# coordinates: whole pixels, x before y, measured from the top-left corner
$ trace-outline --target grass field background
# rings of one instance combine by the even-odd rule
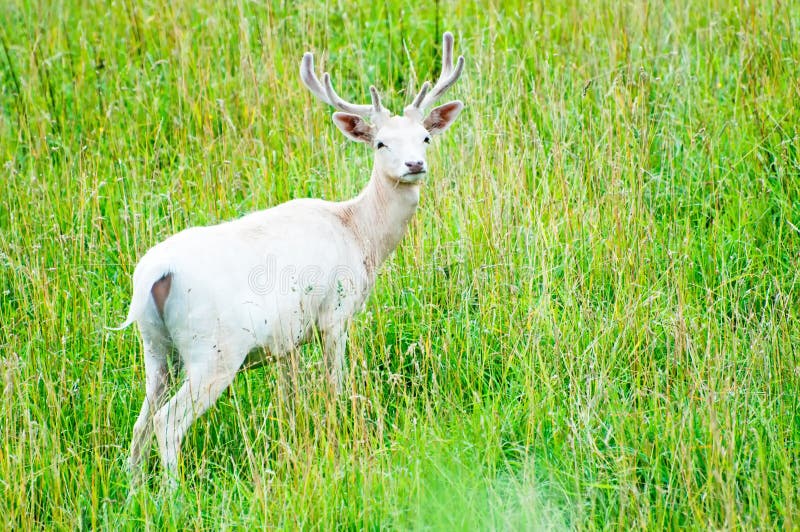
[[[800,2],[638,2],[338,2],[9,0],[0,5],[0,373],[0,521],[18,528],[159,527],[219,530],[230,527],[491,529],[586,528],[796,528],[800,525],[799,304],[800,224]],[[346,200],[367,182],[372,160],[366,147],[347,142],[330,121],[331,110],[311,97],[299,80],[301,53],[313,50],[345,99],[366,101],[370,82],[379,86],[389,107],[399,111],[422,81],[438,74],[440,38],[452,30],[467,69],[450,95],[467,103],[457,123],[430,151],[431,172],[411,231],[384,267],[365,311],[352,326],[347,399],[330,401],[317,346],[304,349],[290,387],[280,387],[273,366],[240,374],[231,390],[191,430],[184,445],[181,485],[175,495],[162,492],[156,454],[152,454],[150,483],[129,498],[125,464],[132,427],[144,394],[141,350],[136,330],[106,331],[125,317],[134,265],[151,245],[188,226],[224,221],[301,196]]]

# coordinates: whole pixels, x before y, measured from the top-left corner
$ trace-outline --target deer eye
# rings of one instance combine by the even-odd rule
[[[431,138],[430,136],[426,136],[423,143],[430,144],[431,140]]]
[[[386,144],[380,141],[378,141],[376,145],[376,149],[386,148]]]

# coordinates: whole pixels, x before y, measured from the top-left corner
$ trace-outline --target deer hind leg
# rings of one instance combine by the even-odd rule
[[[150,327],[146,325],[141,329],[144,347],[144,361],[146,378],[145,387],[145,395],[139,415],[134,425],[128,467],[131,477],[132,486],[136,486],[142,479],[142,462],[148,456],[153,434],[153,415],[161,407],[170,377],[169,373],[168,362],[172,349],[171,343],[164,331],[156,327]]]
[[[172,487],[176,486],[178,459],[182,440],[194,421],[213,405],[226,388],[231,384],[246,355],[246,349],[242,353],[219,348],[215,346],[193,347],[187,355],[182,354],[185,367],[186,379],[174,396],[156,412],[153,422],[162,462],[169,482]]]

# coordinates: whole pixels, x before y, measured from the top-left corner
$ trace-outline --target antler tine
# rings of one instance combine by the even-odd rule
[[[412,107],[419,108],[426,95],[431,87],[431,82],[427,81],[423,83],[418,94],[412,103]]]
[[[452,69],[452,60],[454,44],[454,38],[451,32],[445,32],[443,36],[442,68],[442,72],[439,77],[449,74]]]
[[[373,105],[362,105],[349,103],[341,98],[335,91],[332,86],[329,73],[323,73],[323,86],[332,106],[339,110],[368,118],[373,114]]]
[[[378,93],[374,86],[370,87],[372,105],[361,105],[349,103],[341,98],[335,91],[332,86],[329,73],[325,72],[321,83],[314,71],[313,55],[309,52],[305,53],[301,62],[300,72],[301,78],[306,86],[317,98],[339,110],[367,118],[373,117],[379,114],[383,111]]]
[[[303,57],[301,62],[300,71],[301,79],[309,90],[319,99],[325,103],[332,105],[327,96],[314,71],[313,53],[306,52]]]
[[[455,68],[453,66],[453,54],[454,38],[451,32],[446,32],[443,37],[442,67],[439,79],[430,91],[425,90],[428,94],[423,94],[424,85],[411,106],[421,111],[429,106],[441,97],[459,78],[462,72],[465,62],[463,56],[459,56]]]
[[[375,86],[371,84],[370,89],[372,104],[372,112],[376,115],[383,113],[383,108],[381,102],[380,96]]]

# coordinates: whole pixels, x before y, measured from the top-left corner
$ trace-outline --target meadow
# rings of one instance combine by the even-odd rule
[[[0,6],[0,520],[11,529],[509,529],[795,529],[800,527],[800,304],[800,3],[767,0],[495,2],[321,1],[5,0]],[[312,50],[344,98],[367,103],[370,83],[381,89],[385,104],[398,113],[423,81],[438,75],[441,33],[454,32],[456,52],[466,55],[466,72],[448,95],[467,104],[456,124],[428,150],[431,168],[412,229],[382,270],[373,293],[349,332],[347,393],[337,402],[327,391],[319,347],[311,345],[299,352],[288,387],[273,365],[242,373],[217,404],[193,426],[183,446],[180,486],[174,495],[162,489],[155,449],[148,484],[128,497],[127,455],[132,429],[145,390],[141,348],[135,328],[109,332],[127,313],[133,268],[146,249],[184,227],[221,222],[298,197],[349,199],[367,182],[372,162],[368,148],[348,142],[331,123],[331,110],[310,96],[297,75],[302,52]]]

